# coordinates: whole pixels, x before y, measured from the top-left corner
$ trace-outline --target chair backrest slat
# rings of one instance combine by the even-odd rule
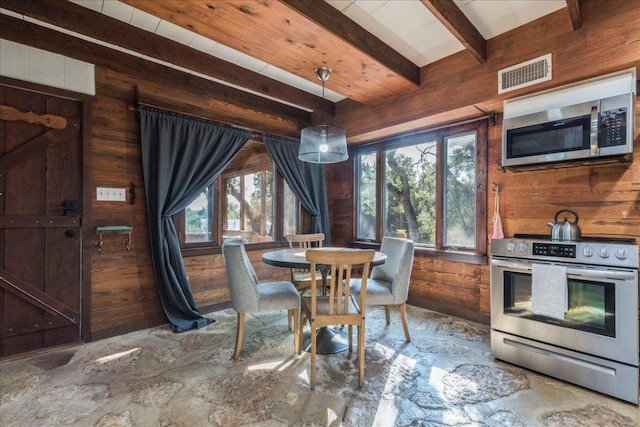
[[[366,284],[370,269],[370,264],[373,260],[375,251],[371,250],[351,249],[328,250],[324,249],[308,249],[305,256],[309,262],[312,271],[316,269],[321,265],[325,268],[330,265],[329,297],[329,314],[334,315],[342,315],[349,312],[350,296],[350,284],[353,270],[362,270],[362,291],[360,295],[360,301],[357,302],[363,316],[366,309]],[[317,297],[317,290],[320,286],[319,279],[312,277],[311,298],[312,317],[316,315]],[[343,304],[336,304],[340,300]]]
[[[304,234],[288,235],[284,237],[289,243],[290,248],[297,247],[309,248],[316,247],[322,247],[325,237],[324,233],[315,233],[311,234]]]

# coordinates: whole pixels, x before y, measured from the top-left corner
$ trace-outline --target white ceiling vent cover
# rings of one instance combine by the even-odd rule
[[[498,71],[498,93],[500,94],[546,81],[551,80],[552,76],[552,70],[551,53]]]

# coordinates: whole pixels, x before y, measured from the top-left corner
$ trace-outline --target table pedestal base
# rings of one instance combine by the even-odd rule
[[[335,329],[328,327],[318,328],[316,338],[317,354],[335,354],[347,350],[349,342],[348,332],[341,329]],[[309,352],[311,345],[311,338],[310,333],[305,333],[302,344],[305,351]]]

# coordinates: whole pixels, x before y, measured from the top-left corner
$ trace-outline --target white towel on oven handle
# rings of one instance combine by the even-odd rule
[[[544,264],[532,263],[532,310],[534,314],[541,315],[564,320],[568,305],[567,278],[566,267]]]

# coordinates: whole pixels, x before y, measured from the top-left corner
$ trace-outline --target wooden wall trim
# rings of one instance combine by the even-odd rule
[[[92,200],[93,190],[91,176],[92,155],[93,113],[93,104],[92,100],[83,100],[82,105],[82,190],[83,200],[81,204],[83,217],[82,228],[83,237],[82,264],[82,316],[81,339],[84,341],[91,341],[91,301],[92,265],[92,255],[94,247],[93,242],[93,232],[90,219],[94,217]]]
[[[85,102],[92,101],[94,97],[90,95],[65,89],[57,88],[36,83],[17,79],[4,76],[0,76],[0,85],[17,88],[39,93],[56,96],[57,97],[76,100]]]

